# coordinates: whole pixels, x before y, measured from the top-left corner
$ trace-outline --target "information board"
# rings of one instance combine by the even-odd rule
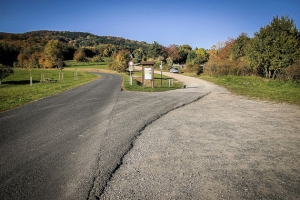
[[[152,68],[144,68],[144,79],[147,80],[152,80]]]

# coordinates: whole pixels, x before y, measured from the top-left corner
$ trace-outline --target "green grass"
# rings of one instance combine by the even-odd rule
[[[246,96],[253,99],[269,101],[280,103],[280,102],[292,104],[300,105],[300,84],[293,82],[286,82],[275,80],[271,80],[258,77],[254,76],[220,76],[216,77],[204,75],[203,74],[200,78],[214,83],[218,85],[222,86],[233,92],[237,94]]]
[[[28,70],[20,69],[14,69],[14,73],[5,79],[0,86],[0,102],[1,100],[0,108],[0,112],[2,112],[22,105],[29,102],[42,98],[56,94],[94,80],[98,77],[94,74],[90,74],[82,72],[77,72],[78,76],[78,80],[74,80],[74,71],[67,71],[63,70],[64,78],[63,80],[59,80],[59,74],[60,70],[52,70],[34,69],[31,71],[33,79],[33,84],[34,85],[30,86],[30,73]],[[41,76],[42,72],[45,78],[52,78],[58,81],[55,83],[40,82]]]
[[[108,69],[108,65],[106,61],[102,62],[78,62],[78,63],[73,60],[66,60],[68,61],[64,61],[64,62],[66,66],[65,66],[66,68],[79,69],[77,68],[83,69],[87,68],[102,69]]]
[[[134,91],[153,92],[160,92],[165,91],[178,89],[183,87],[183,83],[176,80],[173,80],[173,86],[172,84],[169,88],[169,77],[165,76],[162,76],[162,83],[161,80],[161,75],[159,74],[154,74],[154,88],[151,87],[151,83],[149,80],[145,82],[147,86],[143,87],[141,82],[142,72],[138,71],[139,72],[133,72],[132,76],[133,76],[132,86],[131,84],[130,86],[130,78],[129,73],[122,73],[123,79],[123,87],[125,90]],[[136,78],[139,77],[141,78]]]

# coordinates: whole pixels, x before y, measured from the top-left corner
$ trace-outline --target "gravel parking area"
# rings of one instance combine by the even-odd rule
[[[191,78],[193,84],[189,84],[188,80],[181,80],[187,83],[187,89],[204,90],[210,93],[199,100],[190,104],[172,111],[147,126],[136,140],[132,149],[124,158],[121,166],[113,175],[100,199],[300,199],[300,108],[295,106],[254,101],[233,94],[225,89],[201,80],[197,83],[203,87],[193,88],[197,81]]]

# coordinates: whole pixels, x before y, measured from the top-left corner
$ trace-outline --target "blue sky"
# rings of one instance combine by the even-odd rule
[[[150,43],[155,41],[164,46],[188,44],[192,47],[202,47],[207,49],[221,41],[226,41],[228,37],[236,38],[243,32],[247,33],[250,37],[262,27],[270,23],[275,15],[282,16],[287,15],[294,20],[298,30],[300,27],[300,0],[185,0],[81,0],[0,0],[0,32],[21,33],[37,30],[75,31],[86,32],[101,36],[115,36]]]

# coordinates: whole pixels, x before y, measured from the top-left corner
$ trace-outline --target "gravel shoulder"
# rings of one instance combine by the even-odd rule
[[[183,93],[191,90],[205,92],[205,96],[197,101],[171,111],[150,124],[141,133],[135,141],[133,147],[124,158],[122,164],[112,176],[100,199],[224,199],[300,199],[300,111],[299,107],[283,104],[276,104],[251,100],[233,94],[225,89],[210,83],[197,79],[174,74],[175,78],[185,83],[188,88],[178,91]]]

